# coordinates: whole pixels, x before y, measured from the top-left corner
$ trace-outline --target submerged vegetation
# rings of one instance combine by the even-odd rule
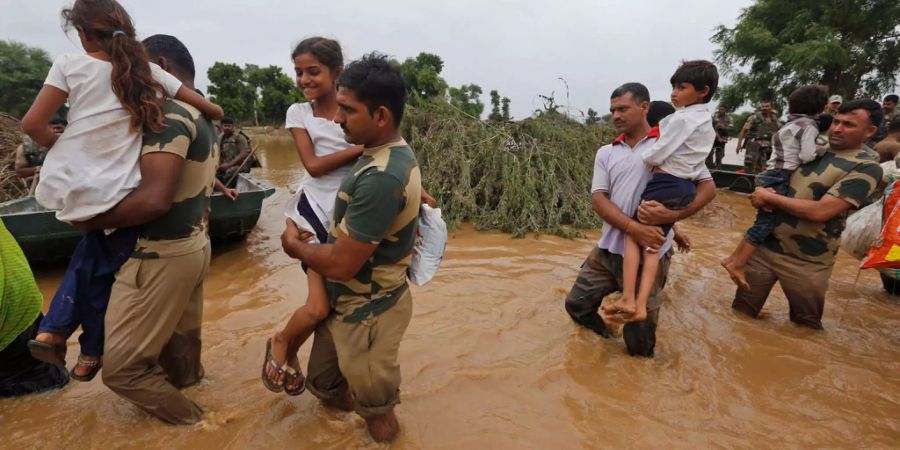
[[[589,193],[596,149],[615,138],[615,132],[611,127],[585,125],[557,112],[539,112],[534,117],[516,122],[486,122],[468,115],[444,102],[428,102],[409,109],[404,119],[402,133],[415,150],[423,173],[423,185],[438,201],[442,208],[445,219],[452,227],[464,221],[472,222],[478,230],[498,230],[520,236],[530,233],[546,233],[572,237],[580,235],[577,229],[597,227],[598,221],[590,206]]]

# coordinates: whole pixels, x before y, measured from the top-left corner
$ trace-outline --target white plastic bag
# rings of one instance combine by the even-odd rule
[[[420,209],[417,240],[413,252],[411,263],[407,272],[408,278],[415,284],[421,286],[427,283],[434,277],[438,270],[444,254],[448,239],[447,225],[442,218],[440,209],[432,208],[424,203]]]
[[[847,218],[846,227],[841,236],[841,248],[859,260],[863,259],[880,235],[882,228],[882,209],[884,203],[882,199],[861,209]]]
[[[311,232],[313,236],[309,241],[309,243],[320,243],[316,235],[315,229],[313,227],[306,219],[299,214],[298,208],[303,192],[303,186],[301,184],[292,198],[288,201],[284,211],[284,216],[292,220],[301,231]]]

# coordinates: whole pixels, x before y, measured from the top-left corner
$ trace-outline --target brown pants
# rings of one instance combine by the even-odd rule
[[[121,396],[155,417],[173,424],[189,424],[198,422],[202,416],[201,408],[181,393],[179,389],[199,382],[204,375],[200,360],[203,299],[203,282],[209,269],[210,247],[208,243],[203,250],[181,256],[155,259],[129,259],[117,273],[105,319],[106,327],[104,365],[102,372],[104,384]]]
[[[349,388],[355,400],[357,413],[365,419],[386,414],[399,402],[400,370],[398,359],[400,342],[412,316],[412,298],[408,289],[391,308],[379,315],[361,322],[344,322],[333,314],[316,328],[308,366],[307,390],[322,400],[337,399]]]
[[[821,319],[824,311],[825,297],[833,266],[828,266],[806,262],[790,256],[780,254],[760,245],[745,267],[745,275],[750,287],[749,292],[738,288],[733,302],[732,307],[753,317],[757,317],[762,309],[776,281],[779,282],[789,304],[790,320],[801,325],[817,329],[822,329]]]

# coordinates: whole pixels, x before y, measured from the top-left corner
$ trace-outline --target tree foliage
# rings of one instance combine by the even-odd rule
[[[484,105],[480,98],[483,92],[481,87],[475,84],[470,84],[454,88],[449,88],[449,100],[452,105],[469,115],[476,118],[480,118],[484,109]]]
[[[723,73],[731,77],[731,84],[721,90],[720,103],[732,110],[748,101],[785,98],[795,88],[804,84],[821,84],[827,86],[832,94],[842,94],[845,98],[876,97],[895,86],[900,65],[900,2],[893,0],[843,0],[831,2],[815,0],[758,0],[740,14],[738,24],[733,28],[719,26],[711,40],[717,44],[716,59]]]
[[[302,100],[302,96],[296,88],[293,79],[288,76],[277,66],[260,67],[249,63],[242,68],[236,64],[216,62],[207,72],[210,83],[209,89],[212,101],[222,106],[226,114],[240,121],[275,124],[283,121],[285,112],[290,105]]]
[[[21,43],[10,41],[0,40],[0,94],[0,111],[4,111],[16,117],[21,117],[28,109],[42,87],[52,63],[47,53],[41,49],[27,46]]]
[[[595,125],[601,123],[601,119],[597,111],[589,107],[587,113],[585,120],[585,125]]]
[[[448,86],[446,82],[440,76],[444,64],[440,56],[430,53],[422,52],[414,58],[407,58],[400,66],[401,72],[410,92],[410,103],[414,105],[419,104],[426,100],[433,98],[442,98],[445,96]]]

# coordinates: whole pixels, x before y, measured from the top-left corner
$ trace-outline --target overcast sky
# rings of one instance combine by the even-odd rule
[[[322,35],[339,39],[349,60],[376,49],[402,60],[423,51],[439,54],[446,64],[442,75],[451,86],[474,83],[484,88],[484,102],[490,109],[488,93],[492,88],[510,98],[513,117],[524,118],[542,105],[537,95],[555,92],[558,103],[566,105],[566,87],[559,77],[568,82],[568,104],[575,115],[591,107],[603,113],[608,112],[610,91],[624,82],[637,81],[647,84],[653,99],[669,100],[669,77],[682,59],[712,59],[714,47],[709,38],[718,24],[733,26],[741,9],[751,4],[752,0],[640,0],[565,0],[556,2],[532,0],[466,0],[444,1],[422,0],[375,1],[347,0],[313,2],[290,0],[189,0],[123,0],[142,38],[157,33],[173,34],[184,42],[194,56],[198,71],[197,87],[206,90],[206,69],[216,61],[281,66],[292,76],[291,46],[306,36]],[[59,11],[71,1],[45,0],[0,0],[0,39],[10,39],[46,49],[53,57],[69,52],[81,52],[80,44],[61,30]]]

